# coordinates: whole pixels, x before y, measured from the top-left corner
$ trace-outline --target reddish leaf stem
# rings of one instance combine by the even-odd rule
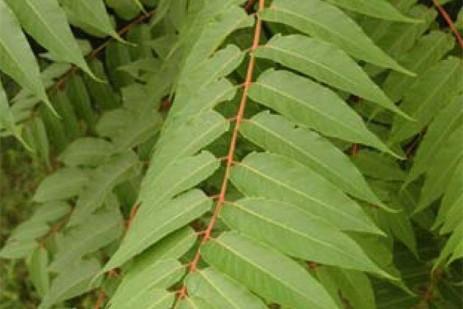
[[[439,2],[438,0],[433,0],[434,5],[437,9],[448,25],[451,30],[454,34],[459,45],[462,50],[463,48],[463,39],[457,28],[449,15]]]
[[[235,120],[235,126],[233,130],[232,137],[230,142],[228,154],[226,158],[226,164],[225,171],[219,195],[211,218],[202,238],[201,242],[189,267],[189,272],[195,272],[201,256],[200,252],[201,246],[205,244],[211,237],[212,232],[225,201],[227,191],[232,167],[234,163],[234,159],[239,133],[240,126],[244,116],[245,109],[247,104],[249,88],[251,86],[254,74],[255,64],[256,60],[253,51],[259,46],[262,29],[262,21],[256,13],[256,22],[252,46],[250,50],[249,60],[242,94]],[[178,293],[178,299],[184,298],[187,294],[186,286],[183,286]],[[259,6],[258,11],[262,11],[265,5],[265,0],[259,0]]]

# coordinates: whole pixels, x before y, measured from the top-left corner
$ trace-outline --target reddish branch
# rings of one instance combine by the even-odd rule
[[[251,48],[245,81],[243,85],[243,91],[235,121],[235,127],[234,127],[227,157],[225,171],[221,187],[212,216],[206,229],[204,232],[201,242],[191,263],[188,271],[193,273],[196,269],[201,256],[200,252],[201,246],[205,244],[211,237],[211,234],[217,221],[219,215],[224,205],[230,177],[231,169],[233,164],[240,126],[242,122],[248,98],[248,93],[253,79],[256,60],[253,51],[259,46],[262,29],[262,22],[259,16],[256,14],[256,23],[253,40]],[[183,286],[178,293],[178,298],[184,298],[187,294],[186,286]],[[258,11],[264,10],[265,0],[259,0],[259,4]]]
[[[463,39],[457,28],[449,15],[439,2],[438,0],[433,0],[434,5],[437,9],[448,25],[451,30],[454,34],[461,49],[463,49]]]
[[[100,309],[103,305],[106,297],[106,293],[102,290],[104,289],[100,289],[97,299],[97,300],[95,304],[94,309]]]

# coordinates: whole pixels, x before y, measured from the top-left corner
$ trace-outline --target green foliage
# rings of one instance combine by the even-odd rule
[[[103,308],[179,308],[408,308],[413,307],[458,308],[463,302],[459,291],[463,253],[463,123],[463,64],[450,29],[437,23],[437,10],[413,0],[262,0],[245,4],[243,0],[117,0],[40,0],[0,0],[0,135],[8,146],[19,140],[35,164],[47,171],[28,198],[33,213],[10,232],[0,251],[2,260],[24,260],[28,283],[36,291],[38,308]]]

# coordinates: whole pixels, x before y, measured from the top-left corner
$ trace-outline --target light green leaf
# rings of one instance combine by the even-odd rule
[[[436,158],[436,154],[442,146],[448,137],[457,125],[461,124],[463,120],[463,96],[459,96],[453,100],[453,102],[439,112],[426,131],[423,139],[420,144],[413,161],[413,164],[406,181],[406,184],[408,184],[416,179],[431,168]]]
[[[258,309],[268,308],[261,300],[251,293],[237,281],[211,268],[206,268],[190,273],[186,279],[186,285],[190,296],[198,297],[205,300],[216,308],[228,309],[233,308],[237,309],[241,308]]]
[[[74,37],[67,21],[65,13],[59,5],[57,0],[43,0],[39,1],[29,0],[4,0],[16,15],[22,26],[33,38],[49,51],[53,58],[59,60],[74,64],[91,76],[95,78],[88,66]]]
[[[130,267],[130,271],[143,271],[144,268],[165,259],[178,259],[185,254],[188,250],[192,248],[197,239],[197,235],[193,229],[189,227],[184,228],[170,234],[157,243],[146,250],[141,254],[135,257],[134,262]]]
[[[452,178],[447,186],[446,191],[441,204],[436,222],[434,226],[438,225],[443,223],[440,233],[443,234],[449,233],[456,229],[459,224],[463,221],[463,160],[460,160],[459,164],[454,170]]]
[[[193,220],[199,217],[211,208],[212,201],[199,190],[194,190],[184,194],[154,209],[149,209],[150,204],[145,212],[141,214],[141,208],[133,221],[132,226],[123,240],[120,247],[105,266],[103,272],[108,271],[113,268],[120,266],[133,257],[172,232],[184,226]]]
[[[387,0],[328,0],[326,1],[348,10],[349,10],[377,18],[387,20],[399,22],[406,22],[415,23],[420,22],[419,20],[405,16],[397,9]]]
[[[235,233],[224,233],[219,237],[208,242],[202,249],[202,255],[207,262],[219,270],[245,285],[248,289],[269,300],[288,307],[297,308],[327,308],[331,309],[338,308],[329,295],[317,281],[309,275],[307,271],[294,261],[271,248]]]
[[[316,39],[301,35],[277,36],[272,38],[268,43],[257,49],[256,54],[257,57],[269,59],[280,63],[294,70],[298,71],[314,78],[322,82],[376,103],[404,117],[408,117],[401,112],[383,92],[368,76],[354,60],[349,57],[344,51],[335,46]]]
[[[43,84],[41,80],[39,68],[38,64],[25,36],[22,31],[18,21],[13,13],[4,1],[0,1],[0,56],[2,59],[0,66],[1,71],[12,77],[17,83],[32,93],[39,99],[46,103],[50,109],[54,111],[48,98]]]
[[[123,232],[123,219],[118,209],[112,209],[88,217],[85,222],[77,226],[66,233],[60,242],[60,245],[49,268],[52,271],[61,273],[66,271],[66,268],[80,260],[80,258],[101,248],[106,246],[119,238]]]
[[[273,115],[267,112],[263,112],[242,123],[240,130],[244,137],[268,151],[287,156],[309,167],[330,181],[335,185],[345,192],[353,196],[364,200],[375,205],[383,206],[383,204],[370,188],[361,174],[345,154],[327,140],[312,131],[302,128],[297,128],[293,123],[278,115]]]
[[[405,121],[403,119],[395,117],[390,138],[390,143],[400,142],[420,132],[424,127],[430,123],[439,110],[443,108],[450,103],[454,96],[463,90],[463,74],[461,74],[463,69],[462,60],[454,57],[451,57],[438,63],[430,68],[420,76],[416,83],[406,92],[401,106],[404,112],[405,112],[417,120],[415,122]]]
[[[70,218],[69,226],[73,226],[85,221],[89,215],[102,205],[108,195],[116,185],[124,181],[135,170],[137,170],[139,162],[137,157],[134,153],[129,151],[115,156],[92,172],[84,190],[79,196],[76,206]]]
[[[368,130],[360,116],[353,111],[340,97],[330,90],[308,79],[287,71],[277,71],[269,70],[262,74],[254,84],[250,87],[249,94],[250,98],[268,107],[273,109],[300,125],[314,129],[331,137],[339,138],[354,143],[359,143],[368,145],[389,153],[394,154],[384,144],[381,140]]]
[[[186,297],[178,302],[176,309],[214,309],[215,307],[201,298],[197,297]]]
[[[115,11],[117,15],[126,20],[129,20],[135,17],[136,17],[136,15],[140,13],[140,7],[136,4],[134,0],[105,0],[106,5],[111,8]]]
[[[65,202],[61,201],[53,201],[39,206],[34,212],[33,216],[31,218],[32,221],[43,222],[51,223],[63,217],[67,214],[69,214],[71,209],[70,205]]]
[[[90,281],[100,268],[99,264],[95,259],[82,261],[77,265],[69,265],[65,272],[61,273],[54,279],[48,292],[44,297],[39,307],[41,309],[49,308],[53,305],[60,302],[80,295],[94,289],[94,287],[99,285],[98,281],[90,285]]]
[[[24,142],[22,139],[20,130],[16,125],[14,116],[12,111],[9,105],[7,97],[0,80],[0,129],[6,129],[11,134],[15,136],[19,140]]]
[[[397,161],[383,155],[379,153],[366,149],[361,151],[352,157],[352,161],[358,168],[363,175],[370,178],[388,181],[403,181],[406,176],[406,172],[401,169]]]
[[[414,47],[406,53],[400,58],[400,62],[418,75],[420,75],[442,58],[442,57],[454,47],[455,41],[452,35],[450,34],[438,31],[433,31],[428,34],[420,38]],[[417,79],[397,72],[391,72],[386,79],[382,87],[391,99],[395,102],[399,101],[410,87],[412,86]]]
[[[99,31],[105,34],[109,35],[118,40],[122,40],[121,38],[114,29],[109,16],[106,10],[103,0],[82,0],[78,1],[70,0],[60,0],[67,14],[72,16],[72,18],[85,25],[94,28]]]
[[[27,263],[29,272],[30,278],[38,294],[42,297],[47,294],[50,284],[50,280],[47,268],[49,262],[48,253],[46,249],[42,246],[36,248],[29,258]]]
[[[452,234],[444,247],[441,251],[439,256],[435,262],[434,269],[439,266],[443,264],[447,265],[457,258],[462,256],[463,232],[463,224],[460,223],[459,225]]]
[[[10,240],[15,240],[22,241],[38,239],[39,238],[46,235],[49,232],[50,228],[45,222],[40,222],[32,220],[28,220],[23,222],[14,229],[10,237]]]
[[[88,181],[88,176],[83,170],[76,168],[63,168],[47,177],[41,182],[34,195],[33,200],[37,202],[45,202],[70,198],[79,194]]]
[[[59,159],[64,163],[69,166],[96,166],[101,164],[105,161],[114,153],[115,149],[113,145],[109,142],[103,139],[91,137],[82,137],[74,141],[60,154]]]
[[[229,227],[254,239],[261,241],[278,250],[290,256],[319,263],[350,269],[372,272],[390,278],[391,277],[375,265],[355,242],[332,225],[328,224],[321,218],[310,214],[288,203],[260,198],[247,198],[226,204],[220,216]]]
[[[17,259],[24,258],[30,255],[39,245],[35,240],[19,241],[14,239],[10,241],[7,241],[0,251],[0,258],[9,259]]]
[[[219,137],[228,130],[229,124],[225,118],[216,112],[209,111],[187,120],[183,123],[171,128],[167,131],[163,131],[153,156],[157,160],[152,160],[150,166],[142,183],[139,200],[143,204],[152,205],[149,207],[156,207],[157,203],[162,201],[161,197],[168,197],[163,191],[159,191],[152,185],[156,183],[160,184],[164,183],[168,180],[170,186],[184,180],[184,175],[180,174],[172,174],[169,170],[175,169],[175,165],[179,165],[180,159],[193,155]]]
[[[333,298],[338,299],[338,304],[341,305],[346,301],[341,298],[347,299],[348,303],[357,309],[372,309],[376,308],[374,291],[371,283],[367,275],[357,271],[346,270],[327,266],[321,266],[316,268],[316,274],[320,281],[329,291]]]
[[[262,18],[267,21],[283,23],[309,35],[334,44],[356,58],[362,60],[384,67],[393,69],[406,74],[413,74],[401,66],[383,51],[374,44],[373,42],[351,18],[339,9],[326,2],[318,0],[274,0],[270,7],[263,11]]]
[[[235,165],[232,171],[231,179],[234,185],[244,194],[251,197],[263,197],[290,203],[332,225],[342,230],[359,231],[370,233],[383,234],[374,224],[357,203],[350,199],[332,184],[309,168],[293,160],[277,155],[262,153],[254,153],[249,155],[241,162]]]
[[[113,296],[112,295],[110,308],[114,309],[119,308],[140,308],[135,306],[145,294],[156,289],[167,288],[174,284],[176,282],[184,275],[186,267],[173,259],[169,259],[150,264],[141,270],[136,272],[130,271],[125,274],[122,282]]]
[[[463,149],[461,141],[463,141],[463,125],[460,125],[448,138],[445,143],[443,143],[442,148],[435,154],[435,158],[433,164],[427,173],[427,176],[424,184],[422,188],[420,197],[416,212],[419,212],[430,206],[430,204],[439,198],[444,192],[447,187],[455,169],[459,161],[463,160]]]

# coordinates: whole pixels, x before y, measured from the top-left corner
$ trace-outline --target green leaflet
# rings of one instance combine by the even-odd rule
[[[229,124],[223,116],[216,112],[209,111],[200,114],[187,120],[178,126],[172,127],[167,131],[163,131],[160,141],[156,145],[156,149],[153,155],[157,159],[152,161],[145,177],[142,183],[139,199],[140,202],[156,207],[156,202],[160,201],[159,196],[153,194],[153,183],[160,183],[165,182],[168,176],[172,185],[184,179],[182,174],[172,174],[167,171],[174,169],[177,162],[181,159],[192,155],[211,143],[228,130]]]
[[[242,124],[240,130],[244,137],[268,151],[289,157],[309,167],[333,183],[345,192],[353,196],[364,200],[376,205],[385,207],[380,200],[372,191],[361,174],[345,154],[327,140],[320,136],[316,133],[303,128],[297,128],[293,123],[278,115],[273,115],[268,112],[262,112]]]
[[[404,15],[390,3],[386,0],[326,0],[329,2],[343,8],[366,15],[373,17],[391,21],[402,22],[416,23],[421,21],[416,19],[408,17]]]
[[[99,285],[99,281],[90,285],[90,281],[100,268],[99,264],[96,260],[92,259],[79,262],[77,265],[68,265],[66,271],[60,274],[53,280],[49,290],[42,300],[39,309],[44,309],[49,308],[53,305],[63,301],[85,293],[93,289],[94,287]]]
[[[30,240],[37,239],[47,234],[50,228],[45,222],[42,222],[29,220],[22,223],[15,228],[10,237],[10,240],[25,241]]]
[[[341,48],[359,60],[364,60],[373,64],[391,69],[411,75],[414,74],[401,66],[373,43],[372,41],[354,21],[339,9],[328,3],[318,0],[307,0],[303,1],[295,0],[275,0],[268,9],[264,10],[261,17],[266,21],[283,23],[309,35],[334,44]]]
[[[390,278],[390,276],[380,269],[369,259],[358,245],[346,235],[320,217],[314,216],[288,203],[260,198],[248,198],[228,203],[222,211],[221,217],[229,227],[254,239],[261,241],[278,250],[290,256],[323,264],[336,266],[344,268],[372,272]]]
[[[117,15],[126,20],[129,20],[135,17],[136,17],[136,15],[140,13],[140,8],[138,4],[133,0],[105,0],[106,5],[111,8],[115,11]]]
[[[173,259],[169,259],[153,263],[139,272],[129,272],[125,274],[124,279],[111,299],[111,303],[110,308],[114,309],[119,308],[129,308],[133,306],[142,299],[145,294],[155,289],[168,288],[180,279],[184,275],[186,267]],[[136,309],[140,307],[132,307]]]
[[[38,64],[25,36],[22,31],[18,21],[13,13],[3,0],[0,3],[0,57],[3,59],[0,62],[0,69],[5,73],[10,76],[20,85],[31,92],[39,99],[46,103],[49,108],[54,111],[46,94],[45,89],[40,77],[40,73]]]
[[[441,204],[438,215],[435,222],[434,227],[438,226],[442,223],[442,226],[440,230],[440,234],[444,234],[449,233],[456,229],[461,222],[463,217],[463,207],[460,206],[463,204],[463,160],[460,160],[459,164],[458,164],[453,173],[453,175],[447,186],[446,191]]]
[[[463,89],[463,75],[461,72],[463,68],[462,61],[457,58],[451,57],[438,63],[430,68],[420,76],[413,86],[407,91],[401,104],[402,110],[417,120],[414,122],[409,122],[396,117],[394,120],[390,138],[390,143],[400,142],[416,134],[428,124],[430,123],[436,113],[450,103],[454,96]]]
[[[438,14],[437,11],[432,8],[422,5],[415,5],[412,7],[404,10],[409,15],[424,22],[418,23],[399,23],[373,19],[366,19],[366,22],[361,23],[362,28],[377,45],[390,56],[398,59],[411,48],[424,32],[426,32]],[[377,76],[386,70],[384,68],[369,64],[365,66],[365,71],[371,76]],[[398,5],[404,5],[400,3],[402,2],[406,4],[407,1],[397,1]],[[409,6],[415,3],[408,3]],[[417,2],[413,0],[407,2]]]
[[[367,149],[361,151],[352,158],[352,161],[357,167],[363,175],[370,178],[382,180],[387,181],[403,181],[406,177],[406,172],[400,168],[398,162],[389,157],[386,157],[379,153]]]
[[[433,163],[427,173],[427,177],[421,191],[420,197],[416,212],[419,212],[430,206],[431,203],[439,198],[444,192],[459,161],[463,160],[463,148],[461,144],[463,140],[463,125],[461,125],[447,138],[446,142],[442,144],[442,148],[436,153]]]
[[[134,153],[129,151],[115,156],[108,161],[91,172],[89,180],[81,194],[80,194],[73,212],[70,218],[69,226],[73,226],[85,221],[89,215],[90,215],[103,204],[108,195],[116,185],[124,181],[132,172],[138,168],[139,161],[137,157]]]
[[[7,97],[2,85],[1,80],[0,83],[0,130],[2,129],[6,129],[11,134],[12,134],[20,140],[21,140],[20,130],[19,129],[16,125],[15,121],[14,116],[9,105]]]
[[[292,69],[303,73],[329,85],[333,86],[379,104],[379,105],[407,118],[408,116],[401,112],[374,82],[372,82],[368,76],[355,61],[348,56],[344,51],[335,46],[316,39],[301,35],[277,36],[273,37],[268,43],[257,49],[255,56],[272,60],[280,63]]]
[[[433,121],[428,128],[414,158],[413,164],[404,186],[410,183],[416,179],[422,174],[429,170],[435,160],[435,156],[447,138],[455,128],[458,125],[463,121],[463,96],[459,96],[454,99],[452,103],[438,113]]]
[[[73,264],[84,256],[106,246],[119,238],[123,232],[123,219],[118,209],[111,209],[88,217],[85,222],[77,226],[64,235],[52,262],[49,267],[50,270],[58,273],[65,272],[67,267]]]
[[[44,202],[56,200],[67,199],[79,195],[84,186],[88,181],[88,176],[83,170],[76,168],[63,168],[47,177],[41,182],[34,195],[33,200],[37,202]]]
[[[51,223],[63,217],[70,212],[71,208],[66,202],[60,201],[52,201],[54,202],[49,202],[40,206],[36,208],[33,215],[30,220],[40,222],[44,222]]]
[[[130,304],[132,308],[161,309],[172,308],[176,298],[176,295],[173,293],[158,289],[153,289],[149,290],[146,290],[138,296],[136,300]],[[124,309],[129,307],[123,306],[116,305],[108,307],[113,309],[117,308]]]
[[[170,234],[157,243],[146,250],[135,258],[133,263],[130,267],[129,272],[143,272],[143,269],[162,260],[169,259],[177,259],[184,255],[187,251],[193,247],[197,239],[195,231],[189,227],[184,228]]]
[[[204,300],[204,299],[196,297],[186,297],[186,298],[179,301],[176,307],[178,309],[213,309],[214,307],[209,303]]]
[[[43,0],[39,1],[29,0],[4,0],[16,15],[22,25],[29,34],[50,52],[53,58],[59,60],[75,64],[92,77],[95,78],[88,66],[75,39],[74,38],[68,23],[64,12],[56,0]]]
[[[341,191],[324,178],[307,167],[295,161],[278,155],[263,153],[254,153],[249,155],[241,162],[235,165],[232,171],[231,179],[234,185],[245,195],[251,197],[263,197],[290,203],[332,225],[342,230],[359,231],[378,234],[384,234],[374,224],[357,203],[350,199]]]
[[[114,29],[109,16],[106,10],[103,0],[83,0],[79,1],[67,0],[60,0],[60,2],[63,6],[67,14],[80,23],[86,26],[89,26],[105,34],[109,35],[118,40],[122,40]]]
[[[154,211],[147,210],[144,214],[140,208],[138,215],[134,219],[132,227],[124,238],[120,247],[105,266],[102,272],[105,272],[113,268],[120,266],[130,259],[161,239],[170,233],[184,226],[200,216],[210,209],[213,201],[198,190],[192,190],[166,203]]]
[[[35,248],[32,254],[29,258],[27,262],[28,269],[30,276],[30,278],[38,294],[42,297],[47,294],[50,284],[50,279],[47,268],[49,262],[48,251],[42,246]]]
[[[165,171],[166,176],[150,183],[151,187],[149,193],[152,198],[144,201],[141,210],[151,211],[160,207],[167,201],[176,195],[197,185],[197,184],[211,176],[220,166],[220,161],[208,151],[203,151],[195,156],[179,159],[166,168]]]
[[[0,258],[7,259],[16,259],[25,258],[31,254],[39,245],[35,240],[20,241],[16,240],[9,240],[5,244],[0,251]]]
[[[441,251],[439,256],[434,265],[433,270],[437,267],[443,264],[448,265],[453,261],[463,256],[463,242],[460,240],[463,239],[463,224],[460,223],[448,240],[444,247]]]
[[[335,303],[319,283],[306,272],[299,264],[271,248],[236,233],[223,233],[219,238],[209,241],[202,249],[202,255],[207,262],[222,272],[239,281],[250,290],[271,301],[293,308],[337,308]]]
[[[353,111],[340,97],[329,89],[318,84],[308,79],[287,71],[279,71],[269,70],[260,75],[258,79],[251,87],[249,91],[250,98],[266,106],[275,110],[284,116],[300,125],[314,129],[331,137],[339,138],[350,142],[368,145],[396,156],[381,140],[368,130],[360,116]]]
[[[103,139],[91,137],[82,137],[74,141],[61,153],[59,157],[60,161],[64,163],[68,166],[97,166],[105,162],[113,154],[115,150],[113,145],[109,142]]]
[[[186,285],[190,296],[198,297],[205,300],[216,308],[221,308],[228,309],[233,308],[238,309],[242,308],[257,309],[263,309],[267,307],[261,300],[251,293],[237,281],[209,267],[209,268],[198,270],[193,273],[190,273],[186,279]]]
[[[324,287],[329,291],[333,298],[338,300],[339,307],[345,302],[341,298],[341,297],[345,298],[354,308],[363,309],[372,309],[376,308],[374,291],[371,283],[367,275],[357,271],[345,270],[327,266],[321,266],[316,268],[316,275]]]
[[[418,75],[420,75],[439,60],[454,47],[455,41],[452,35],[450,34],[438,31],[431,31],[430,33],[420,38],[415,46],[400,58],[400,62]],[[391,72],[386,79],[382,87],[391,99],[395,102],[399,101],[409,88],[413,85],[416,80],[417,79],[397,72]]]

